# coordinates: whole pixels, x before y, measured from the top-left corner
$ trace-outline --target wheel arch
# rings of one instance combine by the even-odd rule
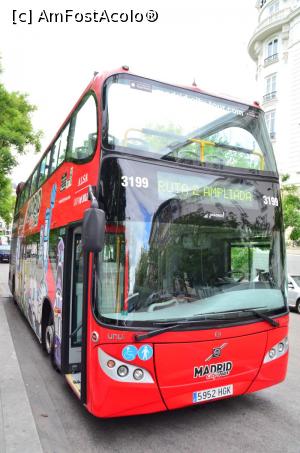
[[[49,318],[49,315],[52,314],[54,320],[54,317],[53,308],[49,298],[47,297],[45,297],[43,301],[42,309],[41,326],[41,341],[44,349],[45,347],[45,329],[47,325],[47,322]]]

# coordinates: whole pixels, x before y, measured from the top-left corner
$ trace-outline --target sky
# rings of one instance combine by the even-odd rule
[[[114,69],[126,64],[133,73],[175,84],[190,85],[195,81],[200,88],[213,93],[225,94],[250,102],[257,100],[255,77],[256,68],[247,51],[247,45],[257,24],[256,0],[191,0],[167,2],[156,0],[106,0],[64,1],[2,0],[0,7],[0,51],[4,71],[0,80],[9,91],[27,92],[29,101],[37,106],[37,110],[32,116],[34,128],[43,131],[42,147],[44,151],[95,72]],[[143,14],[144,20],[138,23],[123,22],[76,22],[71,18],[69,23],[52,23],[43,19],[51,13],[63,13],[71,9],[73,17],[76,13],[97,13],[97,20],[105,9],[108,14],[135,11]],[[11,175],[15,183],[26,180],[40,156],[29,150],[27,155],[19,159],[19,165]],[[148,22],[145,17],[148,10],[155,10],[159,16],[155,22]],[[32,13],[32,24],[18,21],[29,17],[30,9]],[[15,10],[15,24],[13,24],[13,10]]]

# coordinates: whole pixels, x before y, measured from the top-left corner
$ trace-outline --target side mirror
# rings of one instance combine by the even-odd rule
[[[84,214],[83,224],[82,231],[82,246],[85,251],[90,252],[96,253],[100,252],[103,248],[104,244],[105,230],[105,215],[104,211],[98,208],[93,208],[93,207],[86,210]]]
[[[288,288],[290,289],[294,289],[294,287],[292,283],[290,281],[288,284]]]

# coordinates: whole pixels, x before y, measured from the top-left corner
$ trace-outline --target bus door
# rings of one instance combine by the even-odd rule
[[[73,230],[71,240],[72,248],[72,252],[70,255],[71,260],[70,285],[69,327],[68,330],[68,365],[69,373],[65,376],[78,397],[80,397],[81,387],[81,372],[82,350],[82,322],[83,300],[83,273],[84,265],[82,243],[81,226]]]

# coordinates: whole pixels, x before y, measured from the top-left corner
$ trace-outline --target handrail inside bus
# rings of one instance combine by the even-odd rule
[[[190,142],[194,142],[200,145],[200,162],[203,163],[204,161],[204,151],[205,145],[210,145],[215,146],[215,143],[211,141],[204,140],[200,139],[192,138],[191,137]]]
[[[129,128],[125,131],[124,138],[124,146],[127,146],[128,142],[128,136],[130,132],[137,132],[142,133],[144,132],[140,129],[134,128]]]
[[[259,160],[259,168],[262,172],[265,166],[265,162],[263,154],[258,150],[253,150],[242,148],[238,146],[233,146],[225,144],[218,143],[208,140],[197,138],[191,138],[193,137],[187,139],[187,144],[192,142],[199,144],[200,148],[200,162],[204,164],[205,156],[205,146],[211,146],[228,149],[228,150],[233,151],[239,152],[250,155],[254,155],[258,156]],[[141,134],[145,134],[168,137],[173,138],[178,138],[179,136],[175,134],[170,134],[163,131],[154,131],[156,130],[141,128],[143,129],[133,128],[128,128],[124,135],[124,146],[128,146],[128,140],[130,140],[128,136],[130,132],[137,132]],[[144,139],[136,139],[141,141]]]
[[[200,162],[203,163],[205,158],[205,146],[208,145],[216,147],[223,148],[227,149],[231,151],[239,152],[250,155],[255,155],[259,157],[260,165],[260,170],[263,171],[264,169],[264,164],[265,164],[263,155],[257,150],[249,150],[236,146],[232,146],[225,144],[218,143],[206,140],[193,138],[189,138],[189,142],[193,142],[199,144],[200,146]]]

